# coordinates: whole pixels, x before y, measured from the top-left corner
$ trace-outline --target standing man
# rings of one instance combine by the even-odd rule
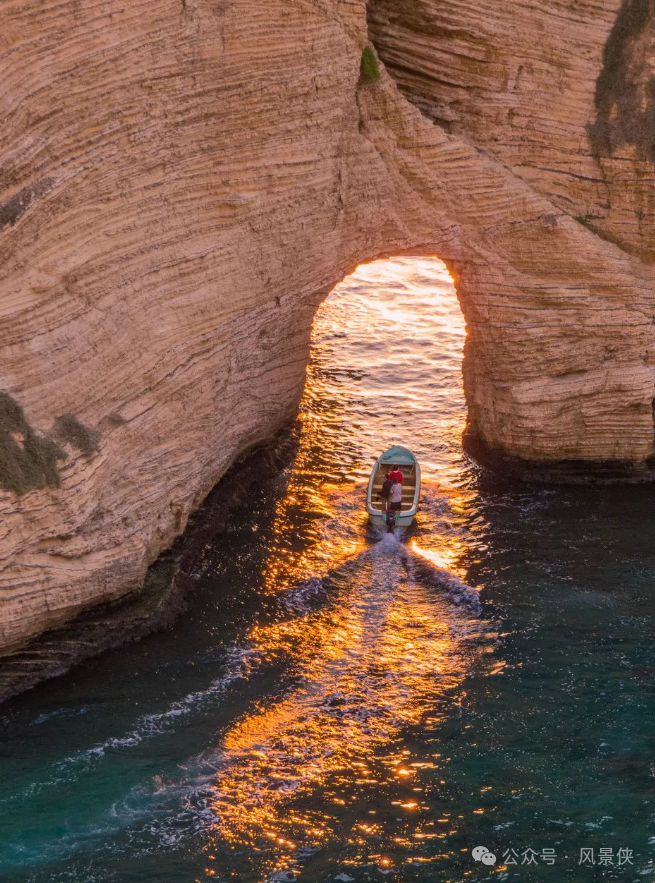
[[[385,510],[386,508],[386,502],[389,495],[390,490],[394,483],[394,482],[388,475],[383,483],[383,484],[379,493],[379,497],[385,501]]]
[[[398,465],[394,465],[391,470],[388,474],[388,478],[395,482],[399,482],[402,484],[404,476]]]
[[[398,512],[401,510],[402,500],[402,481],[399,479],[395,479],[395,483],[391,487],[388,497],[387,511]]]

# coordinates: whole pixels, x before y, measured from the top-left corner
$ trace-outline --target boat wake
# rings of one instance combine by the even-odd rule
[[[315,608],[325,596],[331,583],[364,566],[372,556],[394,556],[403,563],[411,578],[446,594],[454,604],[467,606],[473,614],[481,614],[482,608],[478,590],[469,585],[456,573],[444,565],[443,555],[411,538],[412,529],[397,527],[391,532],[369,524],[367,528],[368,546],[362,546],[356,542],[356,532],[361,530],[361,511],[352,504],[351,496],[361,500],[361,488],[343,500],[339,508],[322,527],[322,562],[312,558],[308,563],[316,565],[335,558],[337,563],[322,574],[305,575],[297,584],[283,588],[282,602],[287,609],[296,613],[305,613]],[[433,501],[433,510],[447,523],[446,499],[437,497]],[[326,555],[326,548],[332,553]],[[355,553],[349,553],[354,547]]]
[[[409,777],[418,782],[409,752],[399,753],[400,734],[429,720],[430,727],[451,709],[453,695],[477,659],[477,649],[470,641],[481,609],[477,591],[405,542],[403,531],[377,534],[369,545],[321,575],[315,575],[283,591],[282,604],[294,617],[273,625],[259,638],[268,646],[294,647],[294,686],[285,695],[234,722],[215,755],[216,773],[204,801],[214,814],[207,851],[219,851],[217,842],[231,842],[241,866],[223,862],[218,874],[244,873],[243,861],[252,862],[251,877],[272,882],[310,873],[328,844],[350,836],[354,848],[367,848],[369,833],[367,825],[352,826],[347,806],[362,803],[364,792],[389,793],[390,802]],[[317,822],[312,807],[326,803],[336,808],[334,814]],[[389,829],[396,829],[395,819],[389,819]]]
[[[210,852],[217,839],[242,845],[253,858],[253,873],[261,880],[283,880],[309,865],[330,839],[345,837],[338,817],[318,832],[311,807],[316,802],[359,802],[365,785],[394,790],[402,761],[395,751],[402,731],[445,713],[453,694],[472,665],[470,637],[481,608],[478,592],[443,563],[448,557],[427,545],[431,535],[397,527],[394,533],[363,529],[360,487],[327,504],[300,556],[280,541],[270,559],[264,582],[277,604],[278,613],[270,622],[253,624],[241,640],[221,652],[205,650],[196,657],[199,671],[207,670],[207,683],[168,701],[164,708],[139,715],[127,729],[69,753],[52,763],[48,774],[2,801],[27,819],[47,789],[49,800],[61,800],[90,781],[104,782],[108,804],[95,807],[93,818],[78,817],[65,836],[39,846],[40,859],[74,862],[81,844],[105,843],[109,854],[145,854],[154,847],[172,849],[200,836]],[[180,757],[176,772],[130,782],[108,781],[118,756],[130,756],[133,763],[150,765],[148,759],[179,739],[196,755]],[[30,865],[31,851],[18,842],[7,849],[6,859],[12,867]],[[203,746],[193,730],[207,720],[222,721],[214,740]],[[432,519],[448,517],[441,500],[431,507]],[[265,831],[278,831],[276,842],[268,842]],[[220,873],[242,872],[242,868],[224,866]],[[248,696],[269,697],[252,705]]]

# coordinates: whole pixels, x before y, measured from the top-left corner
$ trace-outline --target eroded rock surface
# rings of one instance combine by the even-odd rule
[[[183,531],[190,513],[239,454],[271,435],[293,416],[301,393],[313,310],[336,282],[363,260],[403,252],[437,254],[452,267],[469,332],[464,364],[471,447],[518,469],[648,477],[654,451],[653,408],[655,377],[652,150],[646,132],[652,95],[652,2],[636,0],[513,0],[500,6],[460,0],[373,0],[368,11],[363,0],[97,0],[5,0],[0,11],[1,188],[0,218],[2,389],[19,408],[26,428],[2,426],[14,446],[47,448],[55,471],[27,488],[15,488],[0,474],[0,649],[6,653],[93,604],[117,599],[142,583],[147,566]],[[370,38],[386,64],[377,83],[360,79],[360,54]]]

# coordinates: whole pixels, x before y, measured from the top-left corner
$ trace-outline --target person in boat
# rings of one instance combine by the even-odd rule
[[[394,465],[386,477],[394,482],[398,481],[402,484],[404,476],[398,465]]]
[[[387,476],[384,481],[379,493],[380,499],[387,501],[390,490],[394,483],[393,479]]]
[[[396,478],[390,489],[387,499],[386,511],[388,512],[389,510],[397,512],[401,510],[402,500],[402,481]]]

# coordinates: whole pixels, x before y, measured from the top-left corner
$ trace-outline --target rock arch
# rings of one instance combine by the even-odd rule
[[[189,0],[107,1],[99,14],[90,3],[7,0],[3,5],[0,243],[2,388],[18,405],[34,436],[49,438],[64,415],[71,415],[95,440],[88,454],[63,441],[57,481],[22,494],[1,488],[0,653],[87,607],[122,596],[141,585],[148,565],[183,531],[189,515],[234,459],[293,417],[302,387],[312,314],[321,298],[361,261],[403,253],[439,254],[453,271],[470,334],[465,356],[469,448],[484,458],[531,477],[651,477],[655,367],[650,221],[653,166],[623,146],[621,156],[594,158],[586,128],[593,120],[595,83],[619,1],[557,3],[515,0],[497,11],[461,0],[415,1],[416,14],[430,17],[430,38],[417,41],[403,3],[372,5],[368,17],[365,0]],[[387,65],[377,83],[360,79],[360,56],[370,37]],[[445,95],[440,78],[424,74],[447,61],[460,93]],[[583,47],[569,77],[555,42]],[[563,105],[550,125],[560,92]]]

